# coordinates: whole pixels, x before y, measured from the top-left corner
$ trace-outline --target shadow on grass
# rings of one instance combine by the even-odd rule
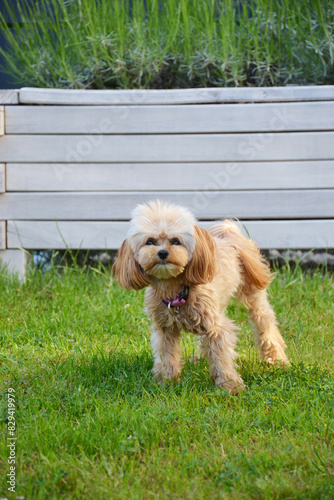
[[[101,352],[90,354],[82,352],[77,352],[72,354],[59,365],[51,364],[51,371],[56,372],[58,376],[70,382],[72,389],[82,386],[90,392],[105,392],[122,397],[132,396],[136,395],[140,398],[144,393],[153,397],[163,394],[185,395],[190,392],[200,394],[213,391],[220,392],[227,395],[225,391],[214,387],[210,378],[206,361],[202,360],[195,364],[190,360],[185,360],[180,381],[167,381],[160,385],[153,380],[152,373],[153,361],[151,352],[141,352],[134,354],[130,354],[118,351],[105,353]]]
[[[150,354],[143,352],[134,355],[120,352],[112,352],[106,353],[100,352],[92,354],[78,352],[69,356],[62,366],[61,371],[66,377],[69,373],[75,376],[78,383],[88,388],[91,387],[100,387],[107,390],[111,390],[120,389],[126,392],[131,392],[139,388],[146,389],[152,384],[151,375],[151,371],[153,364]]]
[[[98,353],[90,354],[80,352],[71,354],[60,366],[54,365],[52,371],[56,371],[57,375],[69,382],[73,390],[77,387],[83,387],[90,393],[107,393],[119,397],[137,396],[140,400],[143,395],[155,397],[162,393],[171,394],[178,396],[188,394],[215,394],[228,395],[224,389],[216,388],[212,385],[205,360],[201,360],[194,365],[190,360],[185,361],[180,382],[167,382],[159,386],[152,378],[152,372],[153,360],[150,352],[141,352],[134,355],[121,352]],[[271,392],[306,390],[326,391],[326,388],[333,388],[334,382],[333,378],[327,371],[316,365],[307,366],[303,363],[292,365],[287,368],[271,367],[255,359],[251,361],[242,360],[239,364],[239,370],[246,385],[246,390],[244,394],[258,392],[264,393]]]

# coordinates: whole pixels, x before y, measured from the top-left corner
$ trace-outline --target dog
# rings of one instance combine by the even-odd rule
[[[145,297],[146,309],[152,324],[151,342],[154,358],[153,376],[160,384],[165,380],[179,379],[182,367],[180,343],[181,331],[189,331],[199,336],[200,356],[205,356],[209,364],[209,372],[214,384],[234,394],[244,389],[244,383],[235,366],[236,328],[232,320],[227,317],[224,312],[231,298],[236,296],[248,309],[255,327],[255,335],[262,359],[271,364],[289,364],[285,351],[286,346],[278,329],[275,314],[268,301],[266,290],[272,280],[273,275],[255,243],[243,236],[237,224],[228,219],[214,225],[208,230],[202,229],[187,208],[158,200],[137,206],[133,212],[127,239],[122,243],[115,266],[115,272],[120,286],[128,290],[139,290],[146,287]]]

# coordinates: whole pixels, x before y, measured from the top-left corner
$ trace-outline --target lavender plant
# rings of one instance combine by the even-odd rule
[[[161,2],[157,0],[115,0],[41,0],[31,5],[27,0],[18,0],[16,4],[21,23],[17,23],[12,4],[6,0],[7,16],[12,21],[10,27],[0,14],[0,23],[7,43],[0,51],[5,61],[6,70],[14,77],[18,84],[28,83],[35,86],[73,88],[174,88],[228,86],[267,86],[293,84],[328,84],[334,82],[334,4],[329,0],[307,0],[303,2],[295,0],[263,0],[239,2],[231,0],[165,0]]]

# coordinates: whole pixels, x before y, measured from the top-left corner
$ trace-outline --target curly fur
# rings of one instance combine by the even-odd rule
[[[275,314],[268,301],[266,289],[274,277],[255,243],[242,235],[236,223],[226,220],[215,225],[207,231],[199,227],[194,217],[186,208],[162,202],[158,200],[137,207],[134,211],[127,239],[122,245],[114,268],[121,287],[138,290],[146,287],[145,300],[148,314],[153,324],[151,341],[154,357],[153,375],[160,383],[165,379],[179,379],[182,367],[180,343],[181,331],[185,330],[198,335],[200,342],[200,353],[208,360],[210,374],[215,384],[224,387],[233,394],[245,387],[235,365],[236,328],[234,323],[223,313],[231,297],[236,296],[249,309],[261,357],[269,363],[279,362],[289,364],[285,352],[285,344],[278,330]],[[189,286],[189,294],[186,303],[179,307],[179,314],[171,314],[162,299],[172,299],[178,296],[185,285]],[[159,250],[168,251],[168,258],[162,259],[159,255]]]

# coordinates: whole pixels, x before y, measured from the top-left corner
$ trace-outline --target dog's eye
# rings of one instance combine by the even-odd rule
[[[146,245],[154,245],[155,244],[154,240],[150,239],[148,241],[147,239]]]
[[[180,241],[178,239],[174,239],[171,241],[171,245],[181,245]]]

